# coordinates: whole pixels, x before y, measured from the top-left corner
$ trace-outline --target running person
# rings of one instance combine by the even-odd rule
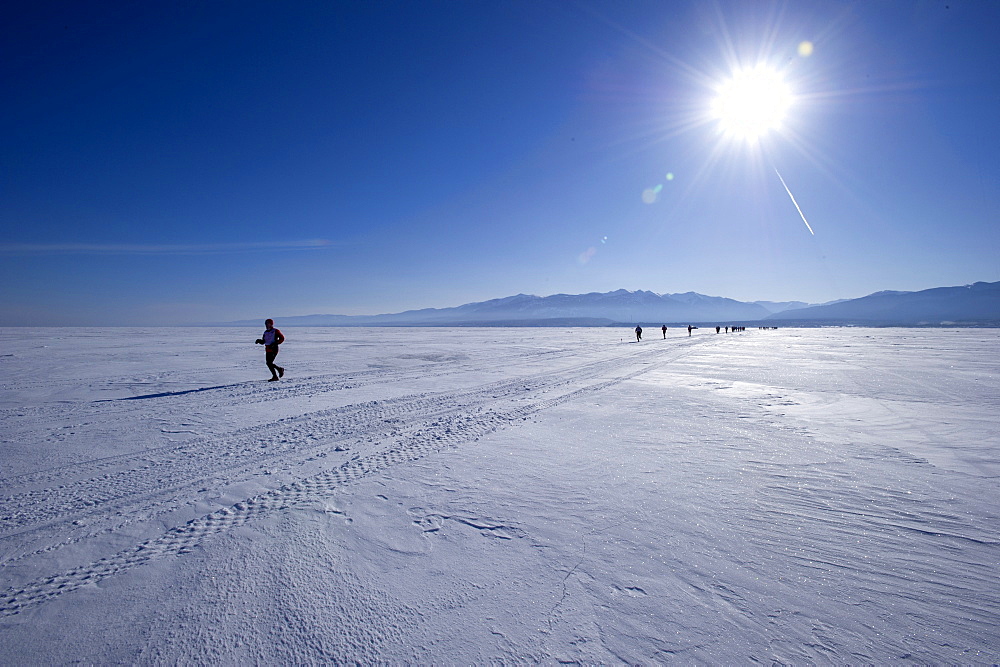
[[[267,381],[277,381],[284,373],[284,368],[274,364],[274,361],[279,351],[279,346],[285,339],[282,333],[278,329],[274,328],[272,319],[267,319],[265,322],[266,329],[261,338],[255,341],[256,344],[261,344],[265,346],[265,359],[267,367],[271,371],[272,377]]]

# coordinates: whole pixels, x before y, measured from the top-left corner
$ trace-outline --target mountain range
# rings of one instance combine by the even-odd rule
[[[523,294],[448,308],[432,308],[369,316],[321,315],[280,317],[281,326],[540,326],[681,325],[694,324],[709,325],[754,324],[760,326],[794,325],[799,326],[851,325],[862,326],[1000,326],[1000,282],[988,283],[978,282],[967,286],[937,288],[913,292],[885,291],[858,298],[815,304],[800,302],[745,302],[691,292],[674,294],[622,290],[575,295],[559,294],[543,297]],[[259,319],[228,323],[232,325],[259,326]]]

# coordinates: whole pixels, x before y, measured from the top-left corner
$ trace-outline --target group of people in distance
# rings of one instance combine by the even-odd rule
[[[637,325],[635,329],[635,333],[637,342],[641,341],[642,331],[642,327]],[[665,324],[661,328],[663,334],[663,338],[666,339],[666,334],[667,328]]]
[[[725,333],[736,332],[741,332],[745,331],[745,327],[741,326],[725,326]],[[641,341],[642,333],[642,327],[638,324],[635,328],[636,342]],[[669,328],[665,325],[661,325],[661,329],[664,339],[666,339],[666,333]],[[689,337],[692,335],[692,330],[699,328],[688,324],[687,329]],[[721,332],[722,327],[716,325],[715,330],[717,334]]]

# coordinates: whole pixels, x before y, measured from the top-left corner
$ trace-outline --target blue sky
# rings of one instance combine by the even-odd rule
[[[0,43],[3,85],[0,198],[0,325],[179,324],[319,313],[370,314],[459,304],[512,295],[645,289],[663,293],[692,291],[740,299],[824,301],[887,289],[910,290],[1000,279],[1000,48],[1000,3],[988,1],[854,2],[478,2],[328,2],[26,3],[6,13]],[[782,126],[753,143],[725,138],[709,112],[716,88],[736,69],[762,63],[780,73],[795,97]],[[780,173],[814,231],[810,235],[774,170]]]

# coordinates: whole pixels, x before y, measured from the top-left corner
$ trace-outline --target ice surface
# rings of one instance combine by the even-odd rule
[[[0,663],[51,662],[557,662],[991,663],[1000,660],[1000,496],[1000,330],[786,329],[735,334],[651,330],[640,344],[627,329],[291,329],[278,360],[288,370],[282,382],[268,383],[256,329],[7,329],[0,364]]]

